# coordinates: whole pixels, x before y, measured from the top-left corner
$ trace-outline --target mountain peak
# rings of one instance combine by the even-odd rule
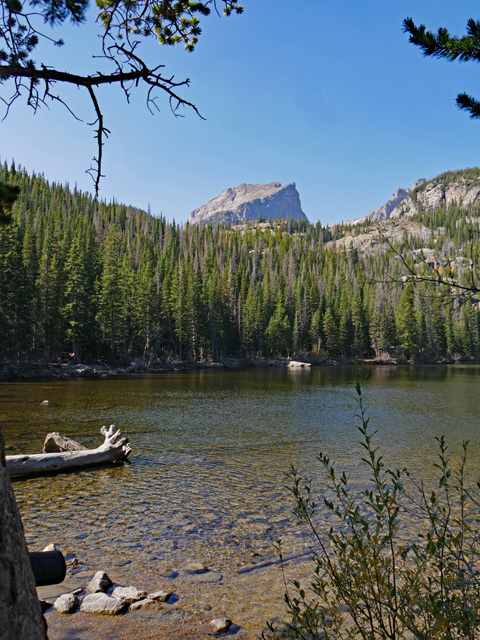
[[[194,210],[190,215],[190,223],[196,224],[228,222],[232,223],[256,221],[260,218],[271,219],[285,219],[308,220],[302,209],[298,192],[294,182],[282,186],[280,182],[272,182],[267,184],[258,185],[245,183],[233,188],[226,188],[221,194],[204,205]]]

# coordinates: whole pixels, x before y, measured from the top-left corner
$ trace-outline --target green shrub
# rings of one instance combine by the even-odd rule
[[[480,637],[479,605],[480,545],[478,527],[478,491],[467,475],[467,458],[468,442],[464,442],[461,454],[454,463],[444,437],[438,438],[439,455],[433,465],[437,485],[433,490],[411,477],[407,470],[389,470],[373,441],[377,432],[371,430],[365,411],[360,384],[357,380],[361,459],[368,472],[368,486],[361,489],[355,488],[345,472],[339,474],[328,456],[320,452],[318,458],[324,477],[321,487],[321,498],[317,504],[311,481],[301,478],[293,466],[288,475],[296,505],[295,512],[301,523],[307,525],[315,537],[317,549],[313,556],[313,576],[308,587],[297,581],[287,585],[285,597],[290,622],[280,628],[269,624],[263,640],[329,638],[377,640],[389,639],[452,640],[473,640]],[[330,522],[327,530],[320,529],[319,523]]]

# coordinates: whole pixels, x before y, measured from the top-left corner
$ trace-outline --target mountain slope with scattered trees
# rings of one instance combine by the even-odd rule
[[[0,362],[56,362],[73,350],[84,362],[99,360],[124,365],[136,358],[150,364],[165,358],[189,360],[215,360],[231,356],[314,356],[318,358],[386,357],[433,361],[460,356],[478,358],[480,354],[480,315],[475,295],[425,281],[410,276],[409,265],[427,277],[437,268],[459,281],[467,277],[469,260],[477,258],[472,225],[479,212],[454,208],[419,214],[419,220],[383,221],[383,236],[372,224],[329,228],[303,221],[266,222],[235,226],[179,226],[135,208],[116,203],[107,203],[5,164],[0,167],[0,181],[20,187],[20,194],[12,210],[12,224],[0,229]],[[363,235],[370,238],[362,244],[354,241]],[[388,236],[390,228],[400,229],[396,235]],[[422,228],[421,238],[413,231]]]

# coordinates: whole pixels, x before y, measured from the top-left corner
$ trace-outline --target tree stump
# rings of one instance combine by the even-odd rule
[[[42,615],[41,606],[36,594],[34,577],[31,568],[22,524],[7,471],[3,438],[0,427],[0,503],[1,507],[0,528],[0,640],[11,640],[15,638],[26,640],[47,640],[46,625]]]

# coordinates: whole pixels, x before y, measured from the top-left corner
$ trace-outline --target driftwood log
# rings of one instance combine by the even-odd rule
[[[104,443],[96,449],[87,449],[72,451],[24,455],[6,456],[7,471],[10,477],[16,477],[82,468],[88,466],[126,460],[131,451],[127,438],[122,438],[120,430],[115,432],[115,428],[112,424],[108,430],[104,425],[100,431],[105,437]]]
[[[86,450],[87,448],[75,441],[56,432],[47,433],[44,444],[43,453],[63,452],[70,451]]]

